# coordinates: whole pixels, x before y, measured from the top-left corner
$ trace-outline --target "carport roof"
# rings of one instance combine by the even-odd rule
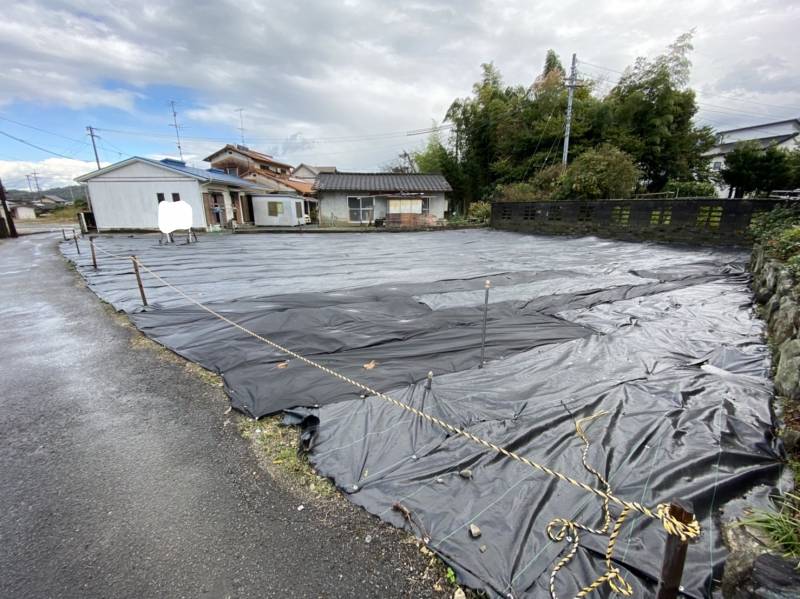
[[[395,173],[368,173],[346,172],[326,173],[322,172],[318,174],[313,188],[319,191],[342,191],[391,192],[451,192],[452,188],[445,178],[439,174]]]

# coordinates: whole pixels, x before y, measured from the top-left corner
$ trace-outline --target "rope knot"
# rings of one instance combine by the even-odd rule
[[[608,570],[607,577],[607,582],[613,592],[628,597],[633,595],[633,587],[622,577],[618,568],[613,567]]]
[[[682,522],[670,514],[670,505],[664,503],[656,506],[655,514],[662,524],[667,533],[679,537],[681,541],[686,541],[698,538],[700,534],[700,524],[693,515],[691,522],[687,523]]]
[[[556,518],[547,525],[546,532],[549,538],[554,542],[561,542],[566,538],[568,533],[571,537],[575,537],[576,532],[574,523],[568,520],[560,518]]]

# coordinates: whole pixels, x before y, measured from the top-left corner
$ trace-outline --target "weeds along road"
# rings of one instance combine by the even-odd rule
[[[432,583],[420,580],[427,560],[395,531],[344,502],[334,511],[307,502],[298,512],[300,501],[266,474],[234,426],[224,426],[227,399],[219,388],[210,386],[175,361],[161,359],[156,351],[131,345],[136,332],[120,325],[72,271],[56,250],[58,232],[0,241],[0,473],[0,598],[77,597],[433,597]]]

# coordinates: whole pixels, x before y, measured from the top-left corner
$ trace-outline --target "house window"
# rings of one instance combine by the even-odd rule
[[[165,201],[165,194],[163,193],[157,193],[157,199],[158,203]]]
[[[295,202],[296,212],[296,217],[302,219],[303,217],[303,204],[300,202]]]
[[[268,204],[268,215],[273,217],[277,217],[282,214],[283,214],[284,210],[283,202],[270,201]]]
[[[430,212],[430,198],[424,197],[422,199],[422,203],[421,212],[423,215],[431,213]]]
[[[715,171],[720,171],[722,167],[722,162],[720,161],[715,161],[714,163],[713,161],[712,169]]]
[[[349,196],[348,200],[349,222],[366,223],[372,222],[373,218],[374,199],[371,197],[361,197]]]
[[[177,202],[180,201],[180,194],[178,193],[172,193],[172,200],[173,202]]]
[[[239,176],[239,171],[238,167],[228,167],[225,169],[228,175]]]

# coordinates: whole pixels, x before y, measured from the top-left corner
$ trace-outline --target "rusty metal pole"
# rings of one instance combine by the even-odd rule
[[[96,256],[96,251],[94,243],[95,236],[89,236],[89,240],[93,265],[94,269],[98,268]]]
[[[131,258],[137,282],[143,305],[144,306],[148,306],[148,304],[145,293],[140,273],[138,261],[135,255],[132,255]]]
[[[485,296],[483,320],[482,333],[480,362],[478,368],[483,368],[485,360],[485,351],[486,331],[488,314],[489,292],[491,285],[491,281],[487,279],[485,282]]]
[[[81,254],[78,239],[74,229],[72,230],[73,234],[73,238],[77,252],[78,256],[79,255]]]
[[[682,588],[680,584],[684,567],[688,545],[688,541],[683,541],[676,535],[668,534],[662,565],[661,575],[657,593],[657,599],[676,599]],[[669,514],[684,524],[690,523],[694,517],[692,504],[674,499],[669,508]]]

